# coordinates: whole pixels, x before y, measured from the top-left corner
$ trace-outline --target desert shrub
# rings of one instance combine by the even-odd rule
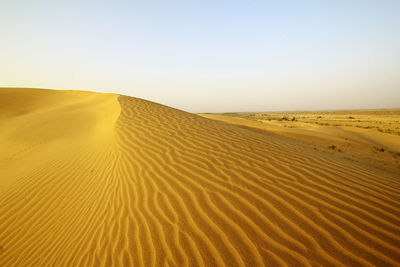
[[[384,152],[386,150],[384,148],[374,147],[374,149],[380,152]]]
[[[280,118],[279,117],[278,121],[289,121],[289,118],[286,116],[284,116]]]

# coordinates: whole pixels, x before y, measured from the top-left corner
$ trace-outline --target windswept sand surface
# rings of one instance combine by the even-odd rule
[[[400,110],[374,110],[370,111],[358,111],[357,113],[349,111],[334,112],[340,114],[346,112],[342,117],[348,118],[352,115],[346,122],[338,124],[337,116],[325,115],[330,112],[310,113],[280,113],[289,120],[282,120],[282,115],[279,117],[274,113],[256,116],[252,114],[232,113],[234,114],[199,114],[202,116],[211,119],[224,122],[256,131],[269,135],[275,135],[291,139],[308,144],[319,150],[330,153],[340,153],[342,157],[350,160],[357,161],[388,171],[396,173],[400,173],[400,135],[396,132],[400,125]],[[364,120],[358,120],[358,116],[365,116]],[[363,122],[363,126],[359,126],[359,121]],[[386,122],[385,127],[381,128],[384,124],[380,122]],[[296,118],[293,122],[290,118]]]
[[[360,162],[349,161],[340,156],[315,150],[310,146],[290,139],[258,132],[191,114],[144,100],[124,96],[73,91],[60,91],[2,88],[0,95],[0,266],[265,266],[400,266],[400,174],[385,171]]]

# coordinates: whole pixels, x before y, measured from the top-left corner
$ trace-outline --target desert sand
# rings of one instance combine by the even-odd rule
[[[268,135],[272,134],[302,142],[313,146],[315,150],[320,150],[329,153],[341,153],[342,157],[354,161],[361,161],[366,164],[388,171],[396,173],[400,173],[400,109],[387,109],[383,110],[359,110],[337,111],[303,112],[237,113],[209,114],[198,114],[204,117],[224,122],[260,132]]]
[[[363,160],[351,160],[339,152],[329,153],[301,140],[274,133],[210,119],[144,100],[120,95],[73,91],[0,88],[0,266],[269,266],[400,266],[400,172],[374,166]]]

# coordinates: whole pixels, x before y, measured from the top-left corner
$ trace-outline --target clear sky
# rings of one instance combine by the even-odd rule
[[[400,107],[400,0],[379,0],[285,1],[173,1],[129,1],[113,0],[107,1],[63,0],[0,0],[0,86],[88,90],[119,93],[143,98],[192,112],[259,111],[372,108]]]

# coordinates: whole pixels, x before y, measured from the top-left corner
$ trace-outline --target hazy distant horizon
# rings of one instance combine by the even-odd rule
[[[215,112],[203,111],[199,111],[195,112],[187,111],[189,112],[197,114],[207,113],[211,114],[216,113],[216,114],[227,113],[256,113],[261,112],[259,113],[278,112],[316,112],[321,111],[319,112],[340,111],[347,111],[370,110],[400,110],[400,105],[392,107],[361,108],[356,108],[348,109],[344,108],[338,109],[307,109],[299,110],[301,109],[295,110],[291,109],[279,110],[243,110],[239,111],[231,110]],[[75,89],[65,89],[49,88],[27,87],[6,87],[0,86],[0,90],[4,88],[27,89],[57,90],[74,91],[84,91],[100,93],[114,93],[118,94],[118,93],[105,90],[103,91]],[[168,106],[168,104],[163,103],[155,101],[151,99],[141,98],[146,100]],[[173,108],[179,109],[178,107],[169,106]],[[137,97],[130,95],[126,95],[124,96]]]
[[[278,3],[261,1],[247,3],[236,1],[203,2],[185,1],[163,2],[155,1],[139,2],[115,1],[107,3],[103,1],[70,1],[61,3],[45,0],[19,2],[15,1],[1,1],[0,6],[0,29],[2,33],[0,60],[0,86],[78,90],[117,93],[145,99],[194,113],[242,112],[342,110],[400,108],[400,1],[337,1],[333,3],[314,1],[282,1]]]

